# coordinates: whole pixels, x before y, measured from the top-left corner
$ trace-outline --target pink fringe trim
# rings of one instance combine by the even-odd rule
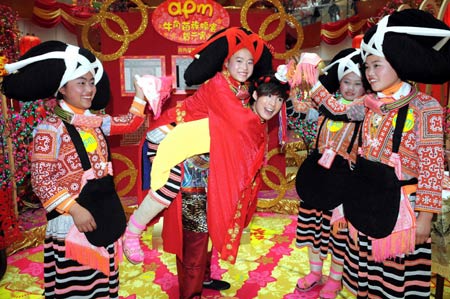
[[[403,186],[399,212],[399,217],[393,232],[385,238],[372,240],[372,254],[375,261],[379,262],[405,254],[409,254],[415,250],[415,245],[416,225],[414,212],[408,201],[408,195],[405,188]]]
[[[73,225],[66,237],[65,243],[66,247],[66,258],[74,260],[83,265],[85,265],[102,272],[108,276],[110,275],[109,254],[106,248],[92,245],[86,238],[84,233],[79,232],[75,225]],[[115,269],[117,269],[118,263],[123,260],[123,252],[121,238],[114,244],[116,250],[115,261]]]
[[[407,254],[413,252],[415,248],[415,228],[411,228],[406,230],[394,232],[389,236],[385,238],[372,240],[372,253],[373,257],[376,262],[381,262],[387,259],[397,257],[403,254]]]

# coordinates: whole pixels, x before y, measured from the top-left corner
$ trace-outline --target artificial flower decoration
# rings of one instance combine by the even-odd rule
[[[295,76],[296,64],[296,60],[293,58],[292,58],[288,61],[287,66],[287,72],[286,76],[291,87],[292,85],[293,87],[293,81]]]
[[[279,65],[277,68],[277,72],[275,73],[275,77],[281,82],[287,83],[288,81],[287,75],[288,73],[288,66],[283,64],[284,65]]]
[[[0,4],[0,56],[5,56],[8,60],[10,62],[16,61],[19,57],[19,42],[20,32],[17,25],[17,21],[19,17],[18,12],[14,10],[9,6]]]
[[[309,53],[305,52],[301,54],[299,63],[297,64],[296,71],[298,80],[300,84],[304,82],[310,86],[313,86],[316,82],[318,67],[322,60],[316,53]]]

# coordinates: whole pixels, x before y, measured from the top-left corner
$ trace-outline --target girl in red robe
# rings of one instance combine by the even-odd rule
[[[244,29],[233,27],[222,31],[211,37],[209,41],[194,51],[196,58],[186,71],[185,78],[188,85],[203,83],[196,93],[162,115],[158,124],[179,123],[159,145],[149,145],[163,157],[158,160],[170,165],[176,165],[191,155],[210,151],[210,173],[208,183],[208,226],[214,246],[219,250],[222,259],[234,263],[243,228],[247,225],[256,206],[256,196],[260,182],[258,172],[262,165],[267,141],[267,127],[253,111],[248,104],[250,98],[246,83],[252,76],[257,78],[262,74],[272,72],[272,56],[268,48],[260,37]],[[152,188],[139,207],[130,218],[124,240],[124,250],[130,261],[138,263],[143,261],[143,255],[139,243],[140,234],[154,217],[169,205],[179,192],[179,182],[181,182],[181,172],[179,167],[169,168],[156,174],[157,170],[161,170],[161,164],[155,159],[152,168]],[[176,139],[182,146],[173,146],[170,141]],[[168,178],[170,184],[165,184]]]

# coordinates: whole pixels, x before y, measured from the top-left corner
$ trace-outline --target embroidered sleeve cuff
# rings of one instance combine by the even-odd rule
[[[146,104],[146,101],[143,100],[137,97],[134,97],[134,99],[130,108],[130,112],[134,114],[139,116],[143,116],[145,114],[144,112]]]
[[[48,211],[46,212],[50,212],[53,210],[57,208],[66,201],[69,200],[70,200],[71,196],[67,190],[62,190],[56,194],[49,199],[49,200],[44,203],[44,208]]]
[[[431,213],[438,214],[442,213],[442,209],[440,208],[433,208],[420,206],[416,206],[415,208],[415,212],[427,212]]]
[[[320,106],[321,102],[322,104],[323,99],[320,95],[320,92],[323,91],[328,92],[322,84],[321,84],[319,80],[313,87],[311,90],[310,94],[311,98],[316,105]]]
[[[311,87],[311,93],[313,93],[321,86],[323,86],[319,80]]]
[[[69,213],[70,208],[76,203],[75,199],[76,198],[72,197],[62,203],[58,206],[56,208],[57,211],[62,214]]]
[[[137,102],[144,105],[146,104],[146,101],[145,100],[140,98],[136,96],[135,95],[133,101]]]

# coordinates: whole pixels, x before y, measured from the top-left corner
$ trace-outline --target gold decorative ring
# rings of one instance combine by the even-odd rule
[[[127,185],[119,190],[117,190],[117,192],[119,196],[123,196],[130,192],[135,186],[136,181],[137,177],[137,171],[135,166],[133,162],[127,157],[121,154],[117,153],[113,153],[112,155],[112,159],[117,160],[123,162],[126,166],[126,170],[125,170],[114,176],[114,181],[116,185],[117,186],[119,182],[128,177],[129,177],[129,181]]]
[[[278,59],[286,59],[299,52],[304,39],[303,31],[302,27],[295,18],[291,15],[286,13],[283,6],[279,0],[268,0],[268,2],[272,3],[278,11],[278,12],[271,15],[264,20],[259,29],[258,34],[263,40],[267,42],[272,40],[279,36],[284,28],[286,23],[295,27],[297,34],[297,41],[293,48],[288,51],[281,53],[275,52],[274,57]],[[248,12],[251,6],[256,3],[261,1],[259,0],[249,0],[245,2],[242,8],[240,18],[242,26],[247,29],[251,30],[247,21]],[[265,34],[269,25],[276,20],[279,20],[279,23],[277,27],[273,32],[269,34]]]
[[[139,0],[130,0],[137,5],[141,14],[142,21],[138,29],[131,34],[127,25],[124,20],[115,14],[107,11],[108,7],[116,0],[107,0],[102,6],[98,14],[95,14],[88,19],[84,24],[82,30],[82,42],[84,47],[85,47],[95,54],[100,60],[107,61],[116,60],[124,54],[128,48],[130,42],[141,36],[147,27],[148,23],[148,16],[146,6]],[[110,39],[112,39],[123,43],[118,50],[111,54],[104,54],[94,50],[89,41],[88,36],[89,31],[92,26],[99,23]],[[106,22],[107,18],[117,23],[122,31],[122,35],[113,31]]]

